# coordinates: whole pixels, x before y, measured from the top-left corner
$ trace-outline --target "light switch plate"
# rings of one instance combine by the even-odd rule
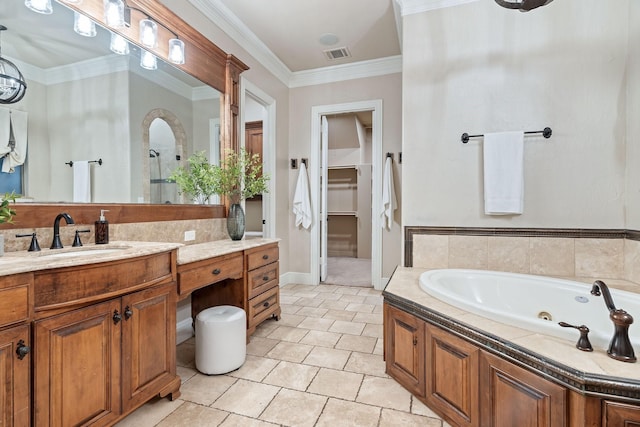
[[[184,241],[191,241],[195,240],[196,236],[196,234],[195,230],[188,230],[190,231],[185,231],[184,236]]]

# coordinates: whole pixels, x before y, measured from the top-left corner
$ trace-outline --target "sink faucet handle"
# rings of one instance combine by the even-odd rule
[[[590,342],[588,337],[589,329],[586,325],[582,325],[578,326],[567,323],[562,321],[557,324],[563,327],[569,327],[574,328],[579,330],[580,334],[579,340],[576,344],[576,348],[583,351],[587,351],[589,352],[594,350]]]
[[[30,252],[36,251],[40,251],[41,249],[39,245],[37,239],[35,231],[34,233],[20,234],[16,234],[17,239],[18,238],[27,237],[31,237],[32,238],[28,250]]]
[[[91,231],[88,229],[84,230],[76,230],[75,232],[75,236],[74,241],[72,245],[72,247],[79,247],[83,246],[83,245],[80,238],[79,233],[87,233]]]

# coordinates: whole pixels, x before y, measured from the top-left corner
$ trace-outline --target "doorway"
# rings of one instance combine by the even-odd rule
[[[311,165],[309,169],[310,177],[311,203],[314,208],[314,216],[320,220],[311,227],[310,268],[312,283],[318,285],[328,272],[328,240],[329,224],[335,215],[329,216],[330,209],[328,205],[329,197],[326,193],[329,187],[329,144],[328,138],[329,133],[327,117],[368,112],[371,118],[370,143],[370,178],[365,177],[361,179],[362,183],[370,182],[369,198],[371,207],[366,215],[370,224],[370,231],[366,237],[370,239],[371,255],[371,283],[375,289],[381,289],[384,285],[382,278],[382,237],[380,220],[379,216],[374,214],[375,206],[379,206],[381,202],[382,174],[382,100],[372,100],[359,102],[312,107]],[[327,138],[323,145],[323,135]]]

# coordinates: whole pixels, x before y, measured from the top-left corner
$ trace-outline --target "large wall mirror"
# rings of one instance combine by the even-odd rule
[[[166,183],[166,178],[172,168],[185,163],[187,157],[197,151],[205,151],[211,158],[219,155],[219,130],[225,131],[225,120],[229,120],[229,102],[224,93],[228,72],[227,55],[212,44],[210,53],[197,36],[209,42],[178,18],[177,27],[167,31],[177,32],[185,42],[187,63],[179,67],[165,61],[158,54],[157,69],[151,70],[141,67],[141,48],[130,42],[127,55],[114,54],[110,49],[111,33],[103,24],[97,25],[95,37],[85,37],[74,32],[74,8],[90,16],[101,13],[102,0],[86,0],[76,5],[54,0],[52,14],[39,14],[25,7],[24,0],[1,0],[0,5],[0,24],[8,27],[1,35],[2,55],[15,63],[24,75],[28,86],[25,98],[16,104],[0,105],[4,109],[26,111],[28,115],[28,150],[23,172],[24,196],[36,202],[74,202],[74,171],[69,162],[102,160],[102,164],[90,163],[91,203],[177,203],[189,201],[176,196],[175,184]],[[145,5],[152,19],[176,22],[166,8],[153,0],[130,1],[133,21]]]

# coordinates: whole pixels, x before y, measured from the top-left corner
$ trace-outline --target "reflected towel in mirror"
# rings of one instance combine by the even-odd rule
[[[73,201],[77,203],[91,203],[91,186],[90,167],[89,162],[85,160],[73,161]]]

